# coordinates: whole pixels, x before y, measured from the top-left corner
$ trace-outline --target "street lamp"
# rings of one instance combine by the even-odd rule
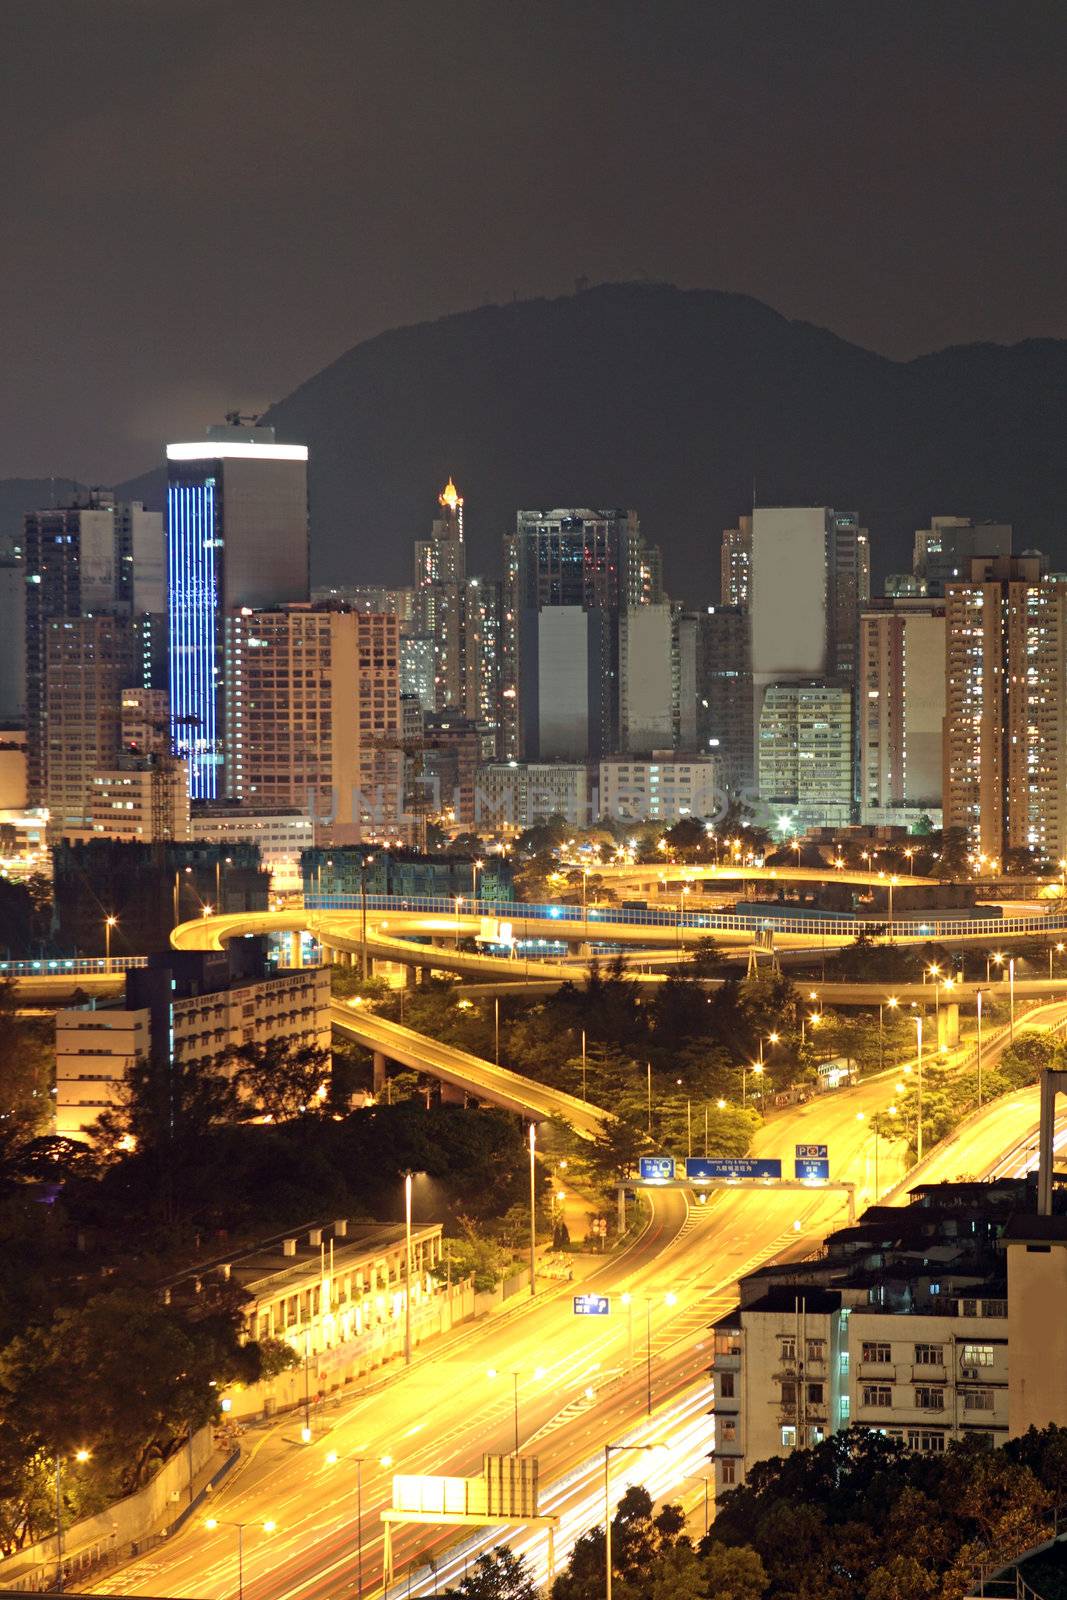
[[[362,1467],[365,1462],[376,1461],[378,1465],[386,1469],[392,1465],[392,1458],[389,1454],[376,1458],[358,1455],[348,1458],[353,1460],[357,1468],[357,1600],[362,1600],[363,1588],[362,1553]],[[327,1465],[335,1465],[339,1459],[337,1451],[329,1451],[326,1457]]]
[[[477,876],[479,872],[485,865],[484,860],[477,859],[472,862],[472,900],[476,905],[478,896],[478,885]]]
[[[369,856],[361,855],[360,862],[361,929],[361,977],[363,982],[367,983],[369,967],[367,939],[367,898],[366,873],[368,865],[373,864],[374,858],[373,854]]]
[[[514,1444],[513,1454],[517,1457],[520,1449],[519,1410],[519,1381],[521,1374],[520,1369],[512,1369],[511,1374],[513,1381],[513,1410]],[[539,1381],[545,1377],[545,1369],[539,1365],[533,1371],[532,1375],[535,1380]],[[496,1379],[499,1375],[497,1369],[489,1368],[486,1375],[491,1381]]]
[[[1049,953],[1049,979],[1052,980],[1053,976],[1053,950],[1058,954],[1063,955],[1066,945],[1062,942],[1057,942],[1054,947],[1050,942]]]
[[[980,1110],[982,1104],[982,1017],[983,995],[981,987],[976,990],[977,1020],[977,1103]]]
[[[57,1565],[55,1587],[57,1592],[62,1592],[64,1579],[63,1562],[62,1491],[62,1456],[57,1452],[55,1458]],[[91,1452],[83,1447],[74,1452],[74,1460],[79,1464],[85,1464],[90,1458]]]
[[[922,1100],[923,1082],[923,1017],[921,1012],[912,1019],[917,1029],[917,1126],[916,1141],[917,1163],[922,1160],[923,1150]]]
[[[1004,954],[995,951],[991,956],[987,956],[986,964],[987,968],[986,979],[988,984],[991,980],[990,967],[992,962],[1002,968],[1005,960]],[[1004,976],[1001,972],[1000,977]]]
[[[405,1238],[406,1260],[405,1303],[405,1333],[404,1337],[405,1363],[410,1365],[412,1356],[411,1333],[411,1288],[412,1266],[412,1196],[413,1174],[409,1169],[405,1174]]]
[[[246,1527],[259,1526],[266,1533],[274,1533],[277,1524],[271,1519],[260,1523],[222,1519],[211,1517],[206,1519],[204,1525],[210,1532],[222,1526],[234,1528],[238,1531],[238,1600],[243,1600],[243,1535]]]
[[[883,1012],[885,1006],[894,1011],[899,1007],[899,1001],[897,997],[891,996],[879,1005],[879,1062],[880,1070],[884,1069],[884,1043]]]
[[[1013,956],[1008,963],[1010,1004],[1009,1015],[1009,1041],[1013,1040],[1014,1036],[1015,1014],[1015,960]]]
[[[105,972],[111,973],[111,931],[117,924],[118,918],[114,915],[107,915],[104,923],[105,933]],[[1051,950],[1050,952],[1050,977],[1051,975]]]
[[[460,913],[463,902],[463,896],[457,895],[454,900],[456,917],[455,947],[458,952],[460,940]]]
[[[530,1200],[530,1294],[533,1298],[536,1293],[536,1173],[535,1165],[536,1151],[536,1125],[532,1120],[529,1125],[529,1178]]]
[[[605,1540],[606,1600],[612,1600],[612,1562],[611,1535],[612,1523],[610,1504],[610,1458],[612,1454],[627,1451],[645,1451],[666,1447],[662,1440],[641,1444],[617,1443],[606,1443],[604,1449]]]

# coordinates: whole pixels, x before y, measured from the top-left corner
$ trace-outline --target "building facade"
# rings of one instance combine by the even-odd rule
[[[128,1070],[138,1058],[152,1055],[188,1064],[207,1064],[239,1046],[282,1040],[294,1048],[309,1047],[330,1051],[330,977],[326,969],[308,968],[268,974],[261,949],[253,953],[237,946],[234,960],[228,953],[170,952],[153,959],[148,968],[128,972],[125,1007],[75,1007],[56,1013],[56,1132],[61,1136],[84,1140],[103,1110],[115,1105]]]
[[[1067,776],[1067,705],[1065,675],[1067,656],[1067,580],[1043,577],[1039,559],[1003,557],[973,561],[969,581],[946,584],[947,677],[943,745],[943,810],[945,827],[965,828],[972,851],[1003,862],[1007,851],[1024,851],[1035,859],[1058,860],[1067,850],[1063,791]]]
[[[923,593],[929,598],[944,598],[947,584],[969,580],[973,560],[1012,556],[1013,550],[1013,527],[1007,524],[977,523],[968,517],[943,516],[932,518],[929,529],[916,530],[913,549],[913,578],[923,586]]]
[[[599,799],[601,815],[626,820],[652,820],[672,823],[684,817],[713,818],[717,813],[718,796],[717,765],[713,757],[688,755],[669,749],[652,753],[652,758],[644,760],[622,757],[601,761],[599,768]]]
[[[860,723],[860,822],[888,826],[895,819],[905,825],[923,815],[941,814],[942,742],[945,707],[945,607],[942,601],[888,601],[864,611],[860,620],[860,672],[856,704]]]
[[[169,685],[173,749],[188,762],[191,799],[216,799],[225,794],[224,763],[227,736],[232,736],[224,696],[225,616],[241,606],[254,609],[309,600],[308,558],[307,447],[278,444],[272,428],[229,426],[210,429],[207,441],[168,445],[167,584],[170,662]]]
[[[78,836],[92,831],[94,782],[97,775],[117,769],[122,748],[122,697],[134,674],[134,638],[127,616],[105,612],[49,619],[43,626],[44,664],[43,695],[38,702],[43,710],[43,800],[49,812],[48,837]]]
[[[620,751],[641,756],[673,746],[676,720],[682,711],[675,623],[670,605],[663,603],[626,608],[618,613],[619,638],[619,745]]]
[[[257,611],[244,607],[226,617],[225,681],[226,735],[224,743],[227,797],[267,812],[295,811],[311,816],[340,842],[369,837],[395,837],[404,826],[403,766],[398,619],[393,616],[304,605]]]
[[[704,753],[711,754],[719,763],[721,783],[732,794],[752,794],[755,784],[750,612],[739,606],[710,607],[699,616],[696,643],[696,746]]]
[[[852,781],[851,695],[848,689],[820,682],[771,684],[764,691],[759,726],[757,783],[761,803],[768,809],[772,825],[791,831],[817,826],[843,826],[852,819]]]
[[[750,600],[752,549],[752,516],[740,516],[737,528],[723,530],[720,564],[720,593],[721,605],[725,607],[747,607]]]
[[[506,762],[483,765],[478,774],[475,801],[475,822],[484,831],[519,831],[554,816],[561,816],[569,826],[586,827],[598,814],[597,797],[585,762],[551,763]]]

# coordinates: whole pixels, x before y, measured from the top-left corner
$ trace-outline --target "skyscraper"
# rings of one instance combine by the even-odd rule
[[[851,695],[847,689],[821,682],[771,684],[763,696],[758,732],[759,759],[757,777],[760,797],[772,812],[772,817],[783,831],[818,826],[843,826],[851,820],[852,786]]]
[[[167,584],[170,655],[170,703],[174,749],[188,761],[191,798],[213,799],[223,794],[222,768],[226,733],[222,692],[225,613],[243,605],[254,609],[308,600],[307,447],[276,443],[273,428],[227,426],[210,429],[206,442],[168,445]]]
[[[755,780],[754,762],[753,701],[750,645],[750,615],[746,609],[736,606],[709,607],[698,619],[696,678],[696,705],[697,749],[716,757],[718,776],[724,788],[734,794],[752,794]]]
[[[877,602],[861,615],[856,703],[859,720],[859,761],[860,821],[871,824],[912,824],[921,814],[940,814],[942,779],[942,731],[945,709],[945,606],[944,601],[902,600]]]
[[[44,627],[44,780],[43,803],[49,808],[49,838],[69,837],[91,828],[94,776],[117,767],[121,751],[122,692],[134,676],[134,635],[127,615],[102,612],[94,615],[50,618]]]
[[[933,516],[930,528],[916,530],[913,551],[913,576],[925,585],[925,593],[930,597],[943,597],[947,583],[970,580],[972,560],[1012,555],[1013,529],[1009,524],[977,523],[965,516]]]
[[[943,748],[944,764],[944,826],[966,828],[971,848],[1002,863],[1008,851],[1026,852],[1037,858],[1059,859],[1067,850],[1065,807],[1067,716],[1067,579],[1042,576],[1040,559],[1005,556],[973,560],[969,579],[946,583],[947,677]]]
[[[161,607],[162,517],[137,503],[117,505],[109,490],[91,490],[85,503],[27,513],[24,534],[26,705],[29,803],[42,805],[47,785],[47,752],[51,742],[47,728],[47,692],[44,677],[48,624],[54,619],[108,614],[125,618],[127,627],[142,629],[136,661],[130,663],[130,684],[148,682],[143,673],[153,671],[152,651],[146,647],[155,608]]]
[[[618,748],[618,615],[623,609],[661,602],[659,551],[645,546],[634,510],[559,509],[518,511],[515,534],[505,537],[503,601],[501,632],[501,696],[503,712],[503,753],[509,758],[537,753],[525,741],[520,660],[532,658],[521,638],[537,631],[534,617],[560,607],[604,614],[590,635],[605,652],[596,669],[602,684],[602,705],[592,720],[602,731],[604,752]]]
[[[737,528],[724,530],[722,538],[720,576],[721,602],[723,606],[747,606],[749,602],[752,552],[752,516],[740,516]]]

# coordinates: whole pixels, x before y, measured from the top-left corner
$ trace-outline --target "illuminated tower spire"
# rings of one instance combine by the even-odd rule
[[[450,476],[448,482],[439,496],[439,503],[446,513],[445,518],[439,519],[439,524],[443,524],[442,532],[445,537],[456,537],[461,543],[463,539],[463,500]],[[435,534],[437,528],[435,523]]]

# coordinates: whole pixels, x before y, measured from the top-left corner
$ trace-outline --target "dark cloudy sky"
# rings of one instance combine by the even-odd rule
[[[1029,1],[843,0],[374,0],[2,0],[0,14],[0,476],[65,473],[108,482],[153,463],[162,437],[194,433],[228,407],[260,408],[357,342],[386,328],[501,299],[568,292],[579,273],[594,281],[642,276],[741,291],[900,358],[959,341],[1066,335],[1063,89],[1067,5]]]

